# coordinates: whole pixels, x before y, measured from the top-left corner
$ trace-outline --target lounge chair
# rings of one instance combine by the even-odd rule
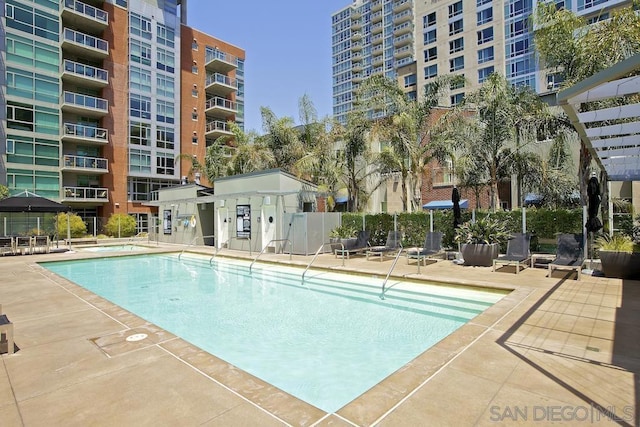
[[[531,257],[529,247],[530,249],[531,234],[527,233],[516,233],[511,236],[507,243],[507,250],[506,254],[493,260],[493,270],[495,273],[498,264],[503,264],[510,265],[515,264],[516,268],[515,274],[518,274],[520,270],[520,265],[526,265]]]
[[[31,237],[27,236],[17,236],[15,239],[15,252],[23,254],[31,254],[33,247],[33,242]]]
[[[358,232],[357,238],[353,246],[345,246],[343,249],[341,246],[335,249],[335,254],[336,258],[340,255],[343,259],[346,255],[347,259],[352,255],[366,252],[370,246],[368,241],[370,236],[370,231],[362,230]]]
[[[0,237],[0,254],[4,255],[8,253],[11,254],[15,254],[15,250],[14,241],[13,237]]]
[[[390,231],[388,234],[386,244],[383,246],[377,246],[371,247],[366,250],[366,256],[368,261],[370,256],[379,256],[381,262],[388,253],[395,252],[402,248],[401,241],[402,237],[400,232]]]
[[[419,265],[423,260],[425,266],[427,259],[432,259],[439,256],[444,256],[445,252],[442,247],[443,233],[441,232],[427,232],[425,238],[424,246],[421,248],[410,249],[406,250],[407,264],[412,260],[417,260]]]
[[[584,251],[583,234],[560,234],[557,239],[557,247],[556,258],[548,264],[549,273],[547,277],[551,277],[553,270],[575,270],[577,273],[577,280],[580,280],[582,267],[584,260]]]
[[[33,244],[32,251],[33,253],[37,252],[50,253],[50,240],[48,235],[46,236],[34,236],[33,239]]]

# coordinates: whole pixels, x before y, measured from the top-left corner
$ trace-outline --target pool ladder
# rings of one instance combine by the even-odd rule
[[[264,246],[260,252],[254,259],[250,265],[249,270],[250,275],[254,264],[258,259],[265,251],[269,246],[271,243],[280,242],[288,242],[290,247],[290,251],[289,256],[290,254],[290,261],[292,258],[292,250],[293,252],[291,240],[287,239],[272,239]],[[284,245],[283,244],[281,247],[281,253],[284,249]]]
[[[321,251],[323,250],[326,245],[340,245],[343,253],[344,253],[344,244],[340,242],[326,242],[321,245],[317,250],[314,256],[307,266],[302,274],[302,283],[304,283],[304,278],[306,273],[309,269],[318,256]],[[342,265],[344,268],[345,264],[345,260],[344,262],[345,257],[343,255],[342,260]]]
[[[386,285],[391,274],[397,263],[399,258],[403,251],[403,247],[401,246],[398,251],[392,264],[390,268],[382,285],[381,293],[379,297],[383,300],[385,299],[385,293],[388,288],[386,288]]]
[[[215,240],[215,236],[213,235],[209,235],[207,236],[196,236],[182,251],[178,256],[178,259],[179,261],[182,255],[182,254],[195,244],[196,241],[201,238],[203,239],[208,238],[214,238]]]

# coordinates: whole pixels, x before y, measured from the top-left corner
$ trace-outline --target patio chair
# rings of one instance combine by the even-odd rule
[[[0,237],[0,254],[4,255],[8,253],[11,254],[15,254],[15,250],[14,241],[13,237]]]
[[[340,247],[335,250],[335,254],[336,258],[340,255],[343,259],[346,255],[347,260],[352,255],[363,253],[369,248],[369,242],[370,232],[366,230],[362,230],[358,232],[358,234],[354,246],[349,247],[345,246],[344,248]]]
[[[584,251],[583,234],[560,234],[557,239],[557,250],[555,259],[551,261],[548,265],[549,270],[548,277],[551,277],[553,270],[575,270],[577,273],[577,280],[580,280],[582,267],[584,260]]]
[[[433,259],[439,256],[444,256],[445,252],[442,246],[443,234],[442,232],[427,232],[425,238],[424,246],[421,248],[408,249],[406,252],[407,264],[412,260],[417,260],[419,265],[422,261],[426,266],[427,259]]]
[[[493,270],[495,273],[498,264],[503,264],[510,265],[515,264],[516,268],[515,274],[518,274],[520,270],[520,265],[527,265],[531,256],[530,251],[531,233],[514,233],[507,242],[507,251],[505,255],[500,256],[496,259],[493,260]]]
[[[33,239],[33,243],[32,252],[37,252],[50,253],[50,239],[48,235],[46,236],[34,236]]]
[[[383,246],[377,246],[371,247],[366,250],[366,255],[367,261],[371,255],[373,257],[377,256],[380,257],[380,261],[383,261],[384,257],[389,253],[398,251],[402,246],[401,241],[402,237],[400,232],[396,231],[390,231],[388,234],[386,244]]]
[[[15,239],[15,252],[23,254],[31,254],[33,247],[33,241],[31,237],[27,236],[17,236]]]

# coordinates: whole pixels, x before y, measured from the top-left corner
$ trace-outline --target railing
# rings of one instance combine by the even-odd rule
[[[249,272],[251,275],[252,268],[254,264],[258,259],[265,251],[269,246],[270,243],[281,242],[288,242],[290,246],[291,250],[289,256],[290,254],[290,261],[292,258],[292,250],[293,252],[291,240],[287,239],[272,239],[264,246],[260,252],[252,262],[250,265]],[[283,246],[282,250],[285,247]]]
[[[77,187],[69,187],[65,186],[64,189],[65,199],[91,200],[108,201],[108,188]]]
[[[83,45],[94,49],[103,51],[104,53],[108,53],[108,42],[104,40],[82,33],[76,31],[65,27],[64,32],[64,39],[68,41]]]
[[[108,110],[108,101],[104,99],[72,92],[66,91],[64,93],[64,102],[67,103],[79,106],[101,110]]]
[[[214,121],[211,121],[206,123],[205,132],[208,133],[217,130],[225,132],[232,132],[230,131],[232,130],[228,129],[227,122],[226,122],[218,120]]]
[[[79,168],[91,170],[95,170],[108,171],[108,160],[103,158],[89,157],[84,156],[68,155],[64,155],[64,166],[66,167]]]
[[[229,77],[225,75],[218,73],[208,74],[205,81],[205,86],[208,86],[214,83],[218,83],[230,86],[236,89],[238,88],[237,80]]]
[[[188,245],[182,251],[178,256],[178,259],[179,261],[182,255],[189,247],[193,246],[198,239],[212,238],[216,239],[214,235],[209,235],[207,236],[198,236],[194,237]]]
[[[69,9],[104,23],[108,23],[108,13],[105,11],[75,0],[65,0],[65,8]]]
[[[344,244],[340,242],[341,243],[335,242],[327,242],[329,243],[324,243],[319,247],[314,256],[307,266],[302,274],[302,281],[304,284],[304,278],[306,273],[309,269],[318,256],[321,250],[323,250],[326,245],[341,245],[341,249],[344,253]],[[345,260],[344,262],[345,257],[343,255],[342,260],[342,265],[344,268],[345,264]]]
[[[212,49],[206,51],[205,62],[208,63],[214,60],[218,60],[229,63],[235,66],[239,65],[238,64],[238,58],[230,54],[224,52],[218,49]]]
[[[386,285],[389,278],[398,261],[399,258],[403,251],[403,247],[401,246],[389,270],[382,285],[382,291],[381,289],[380,299],[385,300],[384,295],[386,291]]]
[[[205,108],[208,109],[215,107],[219,107],[236,111],[235,102],[221,97],[214,97],[206,100]]]
[[[104,140],[104,142],[108,142],[108,133],[107,129],[83,125],[70,123],[64,123],[64,136],[77,136],[82,138],[86,138]]]
[[[64,60],[64,70],[67,72],[86,77],[99,80],[104,82],[108,82],[108,71],[95,67],[79,63],[69,60]]]

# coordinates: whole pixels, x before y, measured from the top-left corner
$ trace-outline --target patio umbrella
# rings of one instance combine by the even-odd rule
[[[587,187],[588,202],[587,213],[587,221],[585,225],[587,231],[593,233],[599,231],[603,226],[598,216],[598,213],[601,201],[599,184],[598,179],[593,175],[589,180]]]
[[[452,191],[453,213],[453,223],[455,229],[462,223],[461,219],[460,196],[458,189],[455,186]]]

